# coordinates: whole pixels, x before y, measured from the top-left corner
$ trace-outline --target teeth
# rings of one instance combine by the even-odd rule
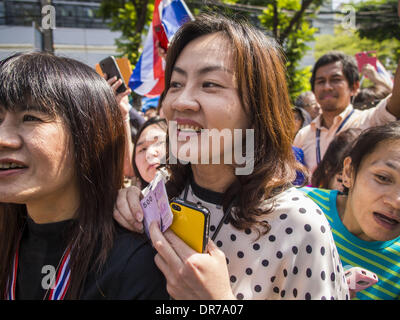
[[[11,169],[18,168],[22,168],[24,167],[15,163],[0,163],[0,169]]]
[[[178,130],[183,131],[188,131],[186,132],[193,131],[199,132],[201,131],[201,127],[199,127],[187,124],[179,124],[181,125],[177,125]]]

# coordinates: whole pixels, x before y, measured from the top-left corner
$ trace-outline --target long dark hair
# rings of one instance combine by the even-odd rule
[[[342,171],[343,167],[343,162],[344,158],[347,154],[348,150],[350,150],[352,146],[353,141],[359,136],[362,130],[355,128],[351,128],[339,133],[329,145],[327,150],[325,153],[323,158],[315,170],[312,175],[311,182],[312,186],[319,188],[329,189],[330,183],[336,174]]]
[[[71,248],[71,280],[66,298],[75,299],[80,297],[86,276],[89,271],[98,271],[102,267],[113,244],[114,224],[112,213],[118,190],[123,185],[123,163],[125,136],[122,117],[114,95],[108,83],[88,66],[72,59],[58,57],[43,53],[25,53],[11,56],[0,63],[0,104],[7,110],[25,110],[28,104],[33,104],[49,115],[59,115],[71,132],[76,172],[80,195],[80,204],[66,239]],[[0,203],[0,299],[5,296],[7,282],[10,272],[18,237],[27,214],[25,205]]]
[[[132,163],[134,171],[136,177],[138,177],[140,182],[141,186],[142,189],[146,187],[149,184],[142,177],[137,167],[135,159],[136,157],[136,147],[142,133],[146,128],[152,125],[156,125],[167,132],[167,124],[165,119],[158,116],[149,119],[140,127],[138,133],[137,133],[133,142],[134,143],[134,147],[132,159]]]
[[[394,121],[384,125],[380,126],[372,127],[363,131],[346,155],[351,158],[351,167],[353,171],[355,177],[356,177],[363,160],[370,154],[374,152],[378,145],[386,141],[395,140],[400,140],[400,121]]]
[[[228,18],[221,15],[209,14],[201,14],[193,21],[188,22],[176,33],[167,53],[165,80],[165,89],[160,99],[162,102],[170,87],[171,77],[174,65],[180,54],[187,44],[198,37],[218,32],[230,42],[233,53],[235,70],[235,76],[238,86],[238,93],[241,103],[255,132],[254,169],[250,175],[237,175],[237,181],[225,191],[224,209],[233,198],[237,198],[238,208],[231,222],[236,228],[243,229],[257,225],[268,232],[269,226],[267,221],[258,222],[257,216],[273,210],[273,204],[268,211],[260,210],[260,204],[264,199],[268,199],[290,186],[296,175],[295,170],[299,167],[296,163],[292,150],[292,145],[294,120],[288,93],[283,60],[283,54],[279,46],[275,41],[245,22]],[[171,179],[167,185],[169,197],[179,196],[192,172],[190,165],[177,164],[169,165],[167,160],[167,166],[171,173]]]

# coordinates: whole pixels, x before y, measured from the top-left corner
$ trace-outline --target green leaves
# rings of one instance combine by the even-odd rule
[[[397,12],[398,4],[398,0],[370,0],[364,2],[353,4],[356,9],[356,17],[358,33],[361,38],[366,38],[381,41],[394,38],[400,41],[400,20]]]
[[[311,67],[299,68],[300,62],[306,53],[310,48],[306,43],[314,40],[314,35],[317,29],[312,27],[311,20],[314,15],[313,13],[323,1],[317,1],[305,0],[301,1],[297,0],[275,0],[270,2],[259,17],[261,24],[282,46],[286,56],[286,60],[287,76],[289,91],[292,101],[302,92],[310,89],[310,85],[309,80],[311,76]]]

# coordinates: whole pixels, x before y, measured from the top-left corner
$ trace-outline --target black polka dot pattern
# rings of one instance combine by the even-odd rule
[[[233,227],[231,221],[223,225],[214,241],[216,245],[225,255],[230,281],[234,296],[238,299],[299,299],[304,300],[319,299],[349,299],[347,287],[343,272],[327,221],[324,214],[312,200],[305,197],[298,189],[292,188],[278,196],[273,211],[260,217],[260,221],[266,221],[271,228],[265,235],[257,231],[255,227],[240,229]],[[223,214],[222,209],[201,199],[202,203],[211,211],[210,232],[211,238]],[[188,194],[188,200],[197,203],[198,199],[192,194]],[[265,208],[272,208],[266,204]]]

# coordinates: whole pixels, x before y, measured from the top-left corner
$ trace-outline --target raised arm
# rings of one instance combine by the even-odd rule
[[[394,79],[394,83],[391,97],[389,99],[387,105],[387,110],[392,114],[398,119],[400,119],[400,59],[399,61]]]
[[[392,96],[389,99],[387,105],[387,110],[392,114],[398,119],[400,119],[400,60],[399,60],[394,79],[394,83],[392,92]],[[400,0],[398,2],[398,15],[400,19]]]

